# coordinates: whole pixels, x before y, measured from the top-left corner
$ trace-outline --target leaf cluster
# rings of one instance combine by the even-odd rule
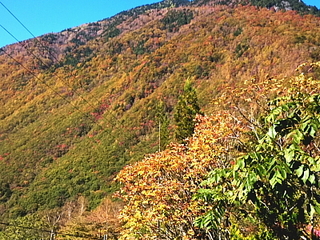
[[[318,81],[300,76],[290,80],[297,85],[290,87],[284,96],[278,97],[268,103],[268,107],[263,113],[263,117],[256,122],[249,121],[251,131],[247,132],[251,137],[245,142],[246,148],[245,154],[235,160],[235,164],[225,169],[215,169],[209,175],[208,179],[201,183],[208,188],[199,190],[197,198],[212,202],[214,210],[197,219],[196,225],[208,229],[220,229],[223,218],[229,221],[254,221],[257,229],[268,229],[272,237],[278,239],[298,239],[302,236],[309,237],[304,226],[316,224],[320,212],[319,171],[318,167],[319,155],[319,141],[318,134],[320,125],[319,118],[319,95],[310,93],[307,88],[318,89]],[[258,231],[252,234],[261,237],[263,233]]]

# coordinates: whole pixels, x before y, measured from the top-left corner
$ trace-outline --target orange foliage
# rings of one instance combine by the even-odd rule
[[[139,239],[144,239],[159,238],[164,239],[170,237],[184,236],[186,240],[204,234],[193,226],[194,221],[204,210],[209,208],[202,202],[194,201],[192,197],[197,191],[209,171],[217,167],[222,167],[229,164],[231,152],[230,149],[242,128],[236,127],[234,119],[228,114],[222,112],[212,117],[203,117],[198,116],[198,124],[195,131],[194,137],[190,138],[187,146],[172,144],[167,150],[153,154],[147,157],[142,161],[124,168],[118,175],[116,180],[124,184],[117,196],[123,199],[125,206],[121,213],[121,219],[124,224],[121,239],[127,239],[133,236]]]
[[[230,108],[226,111],[218,111],[213,117],[198,116],[195,132],[186,145],[172,144],[167,150],[147,156],[143,161],[125,167],[115,179],[123,184],[117,196],[123,199],[125,206],[121,213],[121,220],[124,224],[121,239],[129,239],[133,237],[137,239],[171,239],[182,236],[186,239],[191,239],[203,236],[204,232],[193,225],[195,218],[211,208],[204,202],[193,200],[194,195],[199,190],[200,184],[211,170],[215,168],[224,169],[234,162],[250,144],[250,135],[244,134],[260,126],[258,115],[262,114],[268,101],[277,96],[285,96],[303,92],[319,92],[319,83],[311,77],[319,71],[320,63],[302,64],[297,70],[301,72],[297,77],[285,78],[278,80],[271,77],[257,83],[254,78],[245,83],[246,88],[232,87],[226,87],[225,92],[230,94],[225,94],[216,103],[221,107]]]

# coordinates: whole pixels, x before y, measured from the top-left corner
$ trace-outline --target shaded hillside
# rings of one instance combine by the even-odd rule
[[[248,78],[259,82],[271,77],[280,78],[292,74],[300,63],[320,60],[320,19],[312,15],[300,15],[292,11],[280,12],[252,6],[203,5],[195,2],[191,5],[172,8],[164,8],[157,4],[122,13],[104,21],[68,30],[4,48],[0,56],[0,102],[2,106],[0,113],[0,214],[7,219],[35,212],[42,212],[61,207],[82,197],[88,200],[87,210],[95,208],[105,196],[113,192],[116,187],[112,180],[116,173],[127,164],[140,160],[144,155],[158,150],[157,104],[162,100],[165,104],[165,109],[172,119],[174,107],[188,77],[196,88],[203,112],[212,114],[217,107],[211,100],[225,94],[233,95],[230,89],[242,86]],[[169,129],[175,128],[172,120]]]

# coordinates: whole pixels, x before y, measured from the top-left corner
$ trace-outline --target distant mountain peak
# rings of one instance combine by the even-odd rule
[[[302,0],[248,0],[196,0],[191,2],[192,4],[199,5],[213,4],[224,5],[232,6],[239,5],[251,5],[259,7],[265,7],[270,9],[272,8],[276,10],[294,10],[302,14],[311,14],[315,15],[320,16],[320,11],[317,7],[313,6],[309,6],[305,4]]]

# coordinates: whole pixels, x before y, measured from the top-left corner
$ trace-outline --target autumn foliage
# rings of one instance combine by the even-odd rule
[[[312,171],[307,168],[313,161],[311,157],[318,159],[317,139],[310,148],[303,137],[294,136],[298,130],[293,130],[288,139],[280,139],[273,150],[266,136],[273,136],[268,124],[272,117],[280,117],[268,98],[284,99],[282,103],[277,101],[277,105],[285,104],[285,99],[291,99],[299,105],[288,103],[293,109],[306,106],[311,115],[316,110],[300,103],[295,94],[314,94],[319,92],[319,84],[314,75],[319,71],[320,62],[315,64],[303,64],[298,69],[300,75],[280,80],[270,79],[248,86],[247,91],[233,92],[240,98],[232,101],[227,95],[223,100],[225,107],[229,106],[230,110],[220,111],[211,116],[198,116],[195,132],[185,145],[172,144],[168,149],[148,156],[143,160],[125,167],[118,175],[116,180],[123,184],[117,196],[124,200],[125,206],[121,213],[121,220],[124,225],[121,234],[121,239],[207,239],[214,238],[233,239],[232,237],[259,236],[266,239],[289,237],[303,235],[305,224],[312,224],[320,212],[319,203],[314,197],[319,191],[318,180],[318,168],[311,167]],[[285,149],[284,156],[289,162],[288,168],[278,160],[265,160],[253,159],[257,155],[266,156],[278,153],[282,157],[281,143]],[[300,184],[308,184],[314,188],[314,194],[304,193],[304,186],[300,188],[294,177],[295,170],[302,180]],[[293,146],[295,146],[297,152],[309,151],[310,157],[297,158],[292,166]],[[285,122],[280,119],[274,124],[276,132],[283,126],[283,136],[290,131],[292,127],[279,125]],[[295,194],[291,195],[279,190],[280,185],[289,189],[294,188]],[[258,186],[253,197],[253,189],[258,183],[265,184],[266,189],[262,191]],[[318,123],[314,123],[312,132],[312,139],[318,130]],[[307,199],[297,207],[299,196],[303,196]],[[289,207],[293,214],[282,215],[281,211],[289,211]],[[285,210],[282,201],[292,204]],[[279,219],[274,216],[279,206]],[[268,205],[273,206],[272,211],[268,213]],[[252,165],[255,161],[260,162],[260,166]],[[296,211],[302,214],[295,218]],[[293,145],[288,142],[293,137]],[[259,204],[267,204],[265,209]],[[299,208],[305,208],[305,212],[301,212]],[[264,173],[258,172],[265,167]],[[286,113],[280,116],[286,119]],[[301,160],[303,165],[296,165]],[[267,133],[264,137],[260,131]],[[256,198],[260,198],[258,205]],[[264,191],[269,191],[266,196]],[[289,161],[287,154],[291,156]],[[296,145],[302,144],[301,148]],[[304,72],[307,68],[308,74]]]
[[[200,187],[200,183],[205,179],[209,171],[230,164],[230,150],[233,140],[242,129],[236,125],[234,119],[226,113],[222,112],[214,117],[197,116],[198,123],[194,135],[189,141],[187,146],[171,144],[167,150],[150,155],[143,160],[131,165],[125,167],[118,175],[116,180],[124,184],[117,196],[123,199],[126,204],[121,214],[121,219],[124,224],[124,230],[122,233],[122,239],[126,239],[133,236],[139,239],[170,239],[183,236],[185,240],[195,237],[205,237],[206,232],[193,226],[195,219],[210,208],[204,202],[192,200],[194,195]]]
[[[212,208],[208,201],[194,199],[195,194],[210,170],[229,168],[247,151],[246,143],[252,141],[256,125],[261,127],[261,121],[270,109],[268,103],[276,97],[287,96],[299,92],[316,93],[319,76],[318,64],[308,64],[320,60],[320,35],[319,18],[313,15],[301,15],[294,11],[283,11],[233,3],[228,6],[205,0],[179,6],[178,2],[190,1],[165,1],[122,12],[111,18],[8,46],[0,50],[0,172],[0,214],[4,221],[32,219],[34,213],[41,215],[54,211],[67,212],[70,216],[59,222],[59,228],[67,229],[70,234],[78,230],[96,235],[95,231],[107,231],[104,224],[96,224],[90,229],[82,227],[91,221],[83,218],[93,211],[118,189],[118,184],[112,181],[119,171],[128,164],[116,179],[123,184],[118,196],[126,205],[121,216],[123,227],[122,238],[134,235],[140,238],[151,237],[157,238],[170,237],[200,238],[209,236],[208,230],[192,224],[203,214]],[[184,141],[185,145],[172,144],[164,151],[169,142],[173,141],[178,122],[174,118],[186,78],[190,81],[197,94],[197,107],[192,110],[193,114],[201,110],[206,116],[198,116],[196,122],[187,121],[196,124],[194,136]],[[86,203],[82,218],[78,218],[76,208],[72,208],[81,196]],[[112,215],[110,231],[118,233],[118,223]],[[304,74],[291,79],[296,72],[296,67],[303,63],[298,70]],[[100,223],[101,219],[98,212],[91,220]],[[119,206],[113,201],[112,205],[117,211]],[[210,234],[226,234],[216,230]]]

